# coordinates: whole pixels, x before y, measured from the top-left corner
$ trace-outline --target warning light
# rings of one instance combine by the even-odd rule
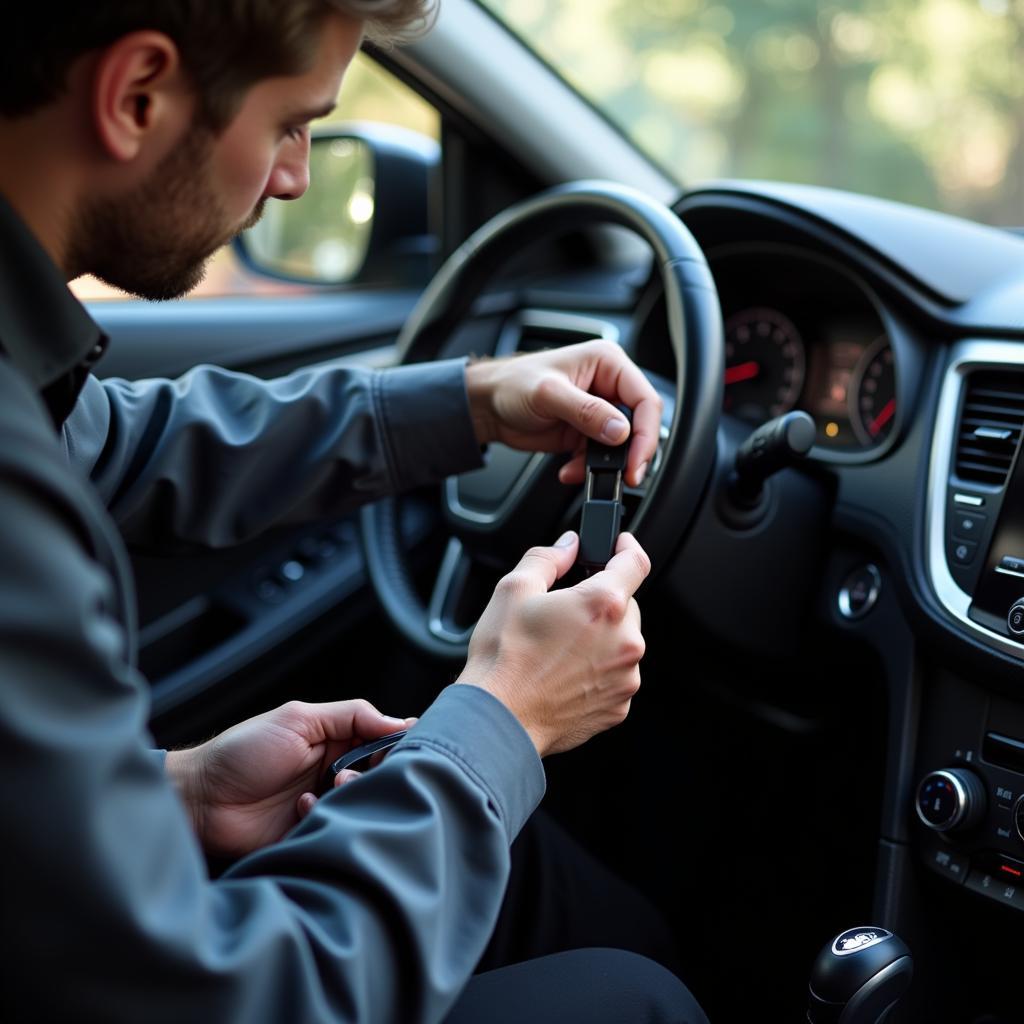
[[[1000,871],[1004,872],[1018,878],[1022,877],[1022,872],[1019,870],[1011,867],[1004,864],[1000,866]]]
[[[829,421],[825,427],[825,433],[830,438],[834,438],[839,435],[840,430],[839,425],[833,421]]]

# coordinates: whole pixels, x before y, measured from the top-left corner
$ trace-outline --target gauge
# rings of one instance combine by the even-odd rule
[[[738,313],[728,320],[725,327],[726,361],[725,384],[725,410],[744,420],[760,423],[789,411],[794,407],[803,386],[805,373],[805,349],[799,333],[790,321],[779,312],[766,308],[753,308]]]
[[[888,339],[883,335],[876,339],[864,352],[854,373],[853,386],[850,390],[851,405],[850,416],[854,430],[861,444],[867,447],[878,445],[886,438],[894,425],[896,409],[895,371],[894,355]]]

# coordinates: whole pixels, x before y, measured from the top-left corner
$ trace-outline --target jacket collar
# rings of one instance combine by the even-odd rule
[[[63,422],[74,403],[91,366],[101,357],[107,346],[106,336],[70,291],[60,271],[28,228],[4,197],[0,195],[0,348],[43,397],[58,425]]]

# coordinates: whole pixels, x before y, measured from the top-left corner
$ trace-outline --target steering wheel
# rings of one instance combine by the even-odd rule
[[[526,246],[543,239],[600,224],[629,228],[652,248],[664,291],[669,337],[676,363],[675,402],[665,404],[672,421],[664,438],[656,471],[649,471],[644,494],[628,526],[648,552],[655,567],[672,552],[694,518],[712,467],[724,385],[724,355],[722,319],[716,289],[702,251],[689,231],[669,209],[636,190],[612,182],[581,181],[552,188],[506,210],[475,232],[446,262],[420,298],[397,341],[402,364],[434,359],[499,268]],[[402,542],[397,500],[390,499],[364,507],[360,516],[368,574],[386,612],[401,634],[420,652],[445,659],[465,660],[472,628],[458,624],[455,614],[470,580],[475,558],[511,567],[531,544],[550,543],[557,517],[568,509],[567,489],[556,481],[560,456],[524,453],[493,445],[486,468],[446,481],[443,498],[450,539],[426,607],[413,585]]]

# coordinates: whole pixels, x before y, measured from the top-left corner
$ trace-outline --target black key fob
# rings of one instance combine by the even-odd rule
[[[621,445],[612,446],[591,440],[587,441],[585,490],[580,527],[580,543],[577,565],[586,577],[603,569],[614,553],[621,526],[624,509],[622,501],[622,478],[628,456],[630,433]],[[631,410],[625,406],[616,406],[632,425]]]
[[[379,763],[390,749],[406,736],[407,729],[395,733],[389,734],[352,749],[334,761],[326,773],[323,789],[324,793],[333,788],[335,776],[341,771],[347,769],[365,771]]]

